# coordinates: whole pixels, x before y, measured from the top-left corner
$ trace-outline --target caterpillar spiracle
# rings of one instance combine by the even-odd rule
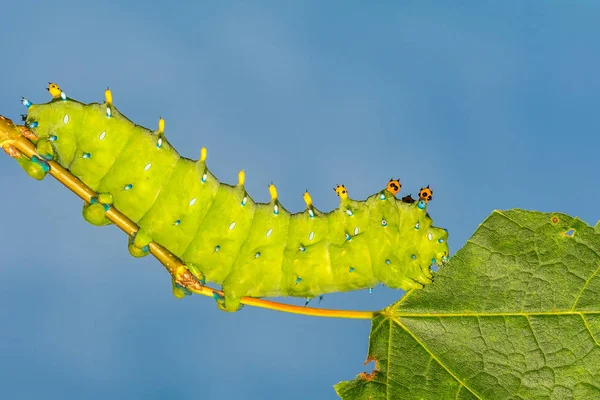
[[[380,283],[392,288],[413,289],[432,282],[431,265],[445,263],[449,256],[446,230],[433,226],[426,209],[433,193],[429,187],[422,188],[416,201],[409,196],[397,199],[401,186],[399,179],[391,179],[382,190],[361,201],[351,199],[344,185],[334,188],[340,200],[339,208],[324,213],[315,207],[308,192],[304,193],[305,211],[292,214],[279,203],[275,185],[269,186],[271,200],[267,203],[255,202],[244,188],[244,171],[239,172],[237,185],[220,183],[206,166],[206,149],[202,149],[199,161],[180,156],[165,137],[163,118],[159,120],[158,129],[153,131],[137,125],[121,114],[113,104],[111,91],[106,89],[104,103],[83,104],[66,96],[58,85],[51,83],[47,88],[53,99],[45,104],[34,104],[23,98],[28,113],[24,120],[38,154],[20,163],[30,176],[41,180],[49,170],[48,160],[54,160],[98,194],[83,206],[83,217],[95,226],[107,225],[106,211],[114,207],[140,227],[137,233],[128,243],[129,252],[136,257],[146,256],[150,242],[158,243],[182,260],[191,274],[202,283],[211,282],[222,286],[224,295],[216,298],[219,308],[228,311],[238,311],[242,296],[259,297],[289,296],[311,298],[328,293],[371,288]]]

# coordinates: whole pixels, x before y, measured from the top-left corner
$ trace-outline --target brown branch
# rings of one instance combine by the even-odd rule
[[[203,285],[189,272],[182,261],[158,243],[150,242],[149,247],[150,253],[160,262],[175,279],[177,283],[186,288],[192,293],[212,297],[216,293],[222,296],[222,292]],[[27,127],[15,125],[10,119],[0,116],[0,145],[11,157],[18,158],[24,156],[30,159],[34,155],[38,155],[34,146],[28,138],[34,139],[35,135]],[[323,317],[359,319],[371,319],[378,313],[373,311],[333,310],[295,306],[249,297],[243,297],[241,303],[250,306],[259,307],[283,312]],[[49,174],[86,202],[90,203],[91,198],[98,196],[95,192],[64,168],[53,161],[49,161],[50,169]],[[118,211],[115,207],[111,207],[106,213],[106,218],[131,237],[138,231],[139,227],[125,215]]]

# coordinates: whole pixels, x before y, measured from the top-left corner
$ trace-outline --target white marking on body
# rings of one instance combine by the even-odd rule
[[[314,237],[314,231],[311,231],[309,234],[308,239],[312,241]]]
[[[150,163],[148,163],[144,168],[145,171],[147,171],[151,168],[152,164]]]
[[[191,201],[190,199],[189,206],[193,206],[196,202],[197,199],[195,198],[194,197]]]
[[[427,237],[430,242],[432,239],[432,234],[430,233],[428,233]]]
[[[63,123],[66,124],[69,122],[69,118],[68,114],[64,114],[66,115],[63,118]]]
[[[100,141],[104,140],[105,136],[106,136],[106,132],[104,131],[100,134],[99,139]]]
[[[236,224],[235,220],[234,222],[232,222],[229,226],[229,230],[233,230]]]
[[[266,233],[266,237],[270,237],[272,233],[272,229],[269,229]]]
[[[358,235],[359,231],[359,229],[357,225],[354,230],[354,234],[355,236]]]

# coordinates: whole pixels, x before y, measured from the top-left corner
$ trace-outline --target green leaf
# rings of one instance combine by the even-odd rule
[[[374,372],[360,374],[352,381],[341,382],[334,387],[341,399],[600,399],[600,232],[582,221],[563,214],[512,210],[493,212],[480,226],[464,247],[436,274],[434,283],[421,290],[410,291],[400,301],[385,309],[372,322],[368,361],[376,361]]]

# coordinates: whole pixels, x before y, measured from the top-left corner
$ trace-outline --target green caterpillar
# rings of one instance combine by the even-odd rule
[[[362,201],[351,200],[344,185],[334,188],[340,199],[340,207],[326,214],[316,209],[308,192],[304,194],[307,209],[293,215],[279,204],[275,185],[269,187],[271,198],[270,203],[255,203],[244,188],[244,171],[240,172],[237,186],[220,183],[206,167],[206,149],[202,149],[200,160],[196,161],[181,157],[164,136],[164,120],[160,118],[158,130],[152,131],[132,123],[113,106],[111,90],[106,89],[104,103],[84,104],[69,98],[55,83],[47,88],[54,99],[44,104],[34,104],[23,98],[23,104],[27,106],[26,125],[36,136],[34,143],[39,156],[21,164],[29,175],[41,180],[49,170],[48,160],[54,160],[99,194],[83,207],[83,218],[95,225],[107,225],[106,210],[115,207],[139,226],[139,231],[128,245],[131,255],[138,257],[147,255],[149,242],[159,243],[183,261],[190,272],[202,283],[211,282],[222,285],[224,297],[215,296],[221,310],[237,311],[243,296],[259,297],[290,296],[312,298],[326,293],[371,288],[379,283],[407,290],[431,283],[430,266],[448,260],[447,230],[433,226],[426,208],[433,195],[429,187],[421,188],[418,201],[407,196],[400,200],[395,198],[401,187],[399,180],[391,179],[386,188]],[[174,293],[179,297],[184,289],[174,284]]]

